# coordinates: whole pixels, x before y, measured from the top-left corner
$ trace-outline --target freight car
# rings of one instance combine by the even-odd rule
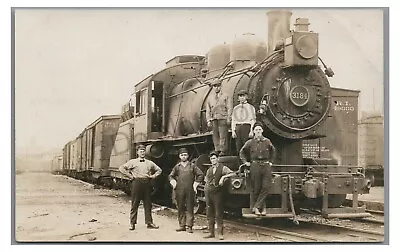
[[[57,175],[61,174],[63,169],[63,157],[62,155],[58,155],[54,157],[51,162],[51,173]]]
[[[384,186],[384,117],[379,113],[363,113],[362,117],[358,124],[359,130],[359,164],[366,168],[365,173],[367,180],[369,180],[372,186]]]
[[[110,176],[109,168],[110,156],[115,140],[117,131],[120,123],[121,117],[120,115],[103,115],[86,127],[78,137],[72,141],[68,142],[63,149],[63,173],[72,177],[90,182],[105,183],[107,181],[99,181]]]

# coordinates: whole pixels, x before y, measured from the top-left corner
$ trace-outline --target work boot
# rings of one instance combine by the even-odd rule
[[[264,209],[262,210],[261,215],[266,216],[267,212],[267,209],[266,208],[262,208]]]
[[[211,233],[203,238],[207,239],[210,238],[215,238],[215,234]]]
[[[132,231],[135,230],[135,224],[132,224],[129,229],[130,230]]]
[[[150,229],[157,229],[160,227],[158,226],[153,223],[149,223],[148,225],[147,223],[147,228]]]
[[[188,234],[189,233],[193,233],[193,230],[191,226],[190,225],[187,229]]]
[[[255,214],[259,216],[260,215],[262,214],[260,213],[258,208],[254,208],[253,211]]]
[[[181,227],[178,229],[176,229],[176,232],[179,232],[186,231],[185,227]]]
[[[221,233],[218,238],[220,240],[224,240],[224,237]]]

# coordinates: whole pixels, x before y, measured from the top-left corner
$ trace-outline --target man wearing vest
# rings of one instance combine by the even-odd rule
[[[144,211],[145,215],[145,223],[147,224],[147,228],[152,229],[158,229],[159,227],[154,224],[151,213],[151,191],[152,189],[151,180],[159,176],[162,172],[161,168],[154,163],[150,160],[145,159],[145,145],[139,145],[137,149],[138,158],[130,160],[119,168],[120,172],[128,177],[132,180],[132,188],[131,190],[132,196],[130,218],[130,230],[135,230],[135,226],[137,221],[138,208],[141,200],[143,200]]]
[[[199,183],[203,181],[204,176],[202,172],[196,165],[189,162],[188,159],[189,156],[186,148],[180,148],[179,153],[180,163],[174,166],[169,176],[170,183],[175,191],[178,210],[178,219],[180,228],[176,230],[177,232],[186,231],[185,225],[187,226],[187,230],[189,233],[193,233],[192,229],[194,220],[194,206],[195,194],[197,191],[197,187]]]
[[[217,230],[219,235],[219,239],[222,240],[224,239],[223,234],[223,211],[224,213],[223,204],[223,194],[222,187],[225,179],[231,176],[235,175],[235,173],[227,167],[219,163],[218,158],[218,152],[212,151],[209,155],[211,166],[206,172],[205,181],[205,193],[207,210],[207,214],[209,229],[210,234],[204,238],[215,238],[215,221],[217,224]]]
[[[206,104],[206,118],[208,127],[212,126],[213,132],[213,138],[214,150],[218,152],[221,156],[227,154],[228,148],[228,126],[230,123],[232,111],[232,99],[227,95],[221,92],[221,82],[217,82],[213,84],[213,89],[216,91],[211,93],[210,94]]]
[[[262,124],[258,123],[255,123],[253,131],[254,131],[254,138],[247,141],[241,149],[239,154],[240,158],[245,165],[250,167],[250,176],[252,189],[250,195],[250,207],[255,214],[260,215],[266,215],[266,206],[265,201],[269,191],[272,181],[272,162],[275,157],[275,148],[269,139],[262,135],[263,131]],[[249,162],[247,156],[250,156],[251,163]],[[262,213],[260,213],[259,209],[262,209]]]
[[[240,90],[238,93],[238,98],[240,103],[233,108],[231,124],[231,128],[232,136],[235,140],[237,153],[239,153],[241,148],[248,139],[253,137],[252,129],[255,123],[256,119],[256,114],[254,106],[247,102],[247,98],[248,92],[245,90]]]

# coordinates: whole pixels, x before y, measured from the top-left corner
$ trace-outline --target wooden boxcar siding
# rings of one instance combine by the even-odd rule
[[[87,145],[86,143],[87,148],[86,163],[86,167],[87,165],[88,169],[92,170],[94,165],[93,162],[93,152],[94,154],[93,145],[93,138],[95,127],[94,127],[87,129]]]
[[[82,156],[81,166],[81,170],[83,171],[87,170],[87,132],[86,129],[82,135],[82,152],[81,156]]]
[[[134,126],[133,127],[134,118],[120,124],[118,130],[115,141],[114,146],[111,153],[110,160],[110,167],[114,168],[118,168],[120,166],[125,163],[135,155],[135,153],[132,153],[133,142]]]
[[[76,140],[75,140],[71,142],[70,155],[70,170],[76,170],[76,153],[77,155],[76,148]]]
[[[94,170],[99,171],[101,168],[101,155],[102,143],[102,139],[103,131],[102,122],[100,122],[93,128],[95,128],[94,141],[94,147],[93,145],[94,151],[94,165],[93,163]]]
[[[68,169],[67,163],[68,159],[67,156],[68,158],[68,144],[65,144],[63,150],[63,169],[66,169],[64,170]]]
[[[51,170],[52,172],[61,171],[63,166],[63,156],[57,156],[53,158],[51,162]]]
[[[70,170],[71,168],[71,146],[72,142],[70,142],[68,143],[67,154],[67,169]]]
[[[58,171],[61,171],[62,169],[63,162],[63,158],[61,155],[58,159],[57,165],[58,169]]]
[[[102,169],[106,169],[109,168],[109,164],[111,152],[114,145],[116,136],[120,122],[120,119],[104,119],[97,124],[95,128],[95,142],[94,153],[95,151],[94,158],[94,170],[98,171]]]
[[[384,120],[383,116],[373,116],[375,117],[364,118],[360,121],[359,126],[359,165],[365,167],[369,165],[373,165],[374,166],[379,165],[384,166]]]
[[[102,154],[101,159],[103,169],[104,168],[109,168],[110,164],[110,158],[112,150],[114,147],[116,136],[121,120],[119,119],[108,119],[104,121],[103,122],[103,144],[104,148],[102,148]]]
[[[312,158],[323,158],[330,159],[332,158],[338,160],[338,163],[342,165],[358,165],[358,98],[359,92],[357,91],[341,89],[333,89],[332,91],[331,110],[330,115],[322,126],[319,133],[327,136],[326,137],[318,139],[303,141],[303,157]]]
[[[82,138],[81,136],[77,138],[76,143],[76,169],[79,173],[81,171],[81,167],[82,159],[81,161],[82,155]]]

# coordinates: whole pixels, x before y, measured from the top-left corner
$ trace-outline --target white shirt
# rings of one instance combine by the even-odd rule
[[[235,106],[232,112],[231,128],[233,132],[235,130],[236,124],[250,124],[252,128],[256,120],[256,112],[254,106],[246,102],[245,103],[241,103]]]

